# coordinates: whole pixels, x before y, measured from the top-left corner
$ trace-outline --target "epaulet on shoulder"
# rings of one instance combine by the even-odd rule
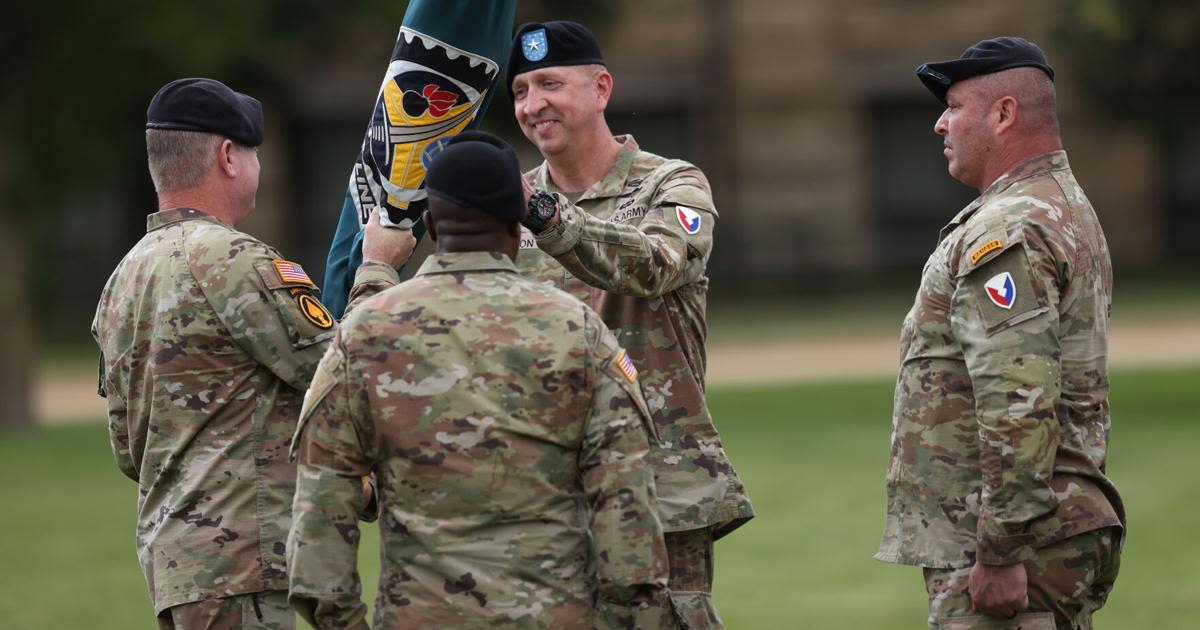
[[[204,225],[193,227],[185,237],[193,245],[205,245],[209,255],[225,258],[235,258],[248,263],[257,260],[270,260],[282,257],[275,249],[255,237],[222,224],[207,223]]]
[[[601,347],[605,349],[605,354],[614,354],[621,348],[614,335],[604,334],[605,328],[601,325],[595,325],[595,333],[598,337],[597,342]],[[600,321],[598,317],[594,319],[595,323]],[[592,334],[590,330],[588,334]],[[589,318],[591,321],[593,318]]]
[[[652,170],[648,176],[663,183],[659,189],[663,193],[680,186],[692,186],[704,189],[708,188],[707,178],[699,168],[687,161],[675,159],[665,159]],[[692,171],[684,176],[679,175],[687,171]]]
[[[1046,218],[1057,221],[1068,208],[1069,202],[1061,184],[1051,171],[1014,183],[1012,187],[988,202],[983,210],[1000,215],[1004,221],[1011,223],[1031,220],[1036,223]]]
[[[207,221],[203,222],[190,222],[191,234],[216,241],[241,244],[253,243],[263,247],[267,247],[262,241],[229,225],[222,223]]]
[[[571,299],[571,301],[581,306],[580,311],[584,329],[584,334],[589,344],[593,343],[596,339],[600,339],[604,338],[603,332],[607,327],[603,322],[602,318],[589,306],[585,303],[581,303],[575,297],[568,294]]]
[[[660,158],[661,162],[658,163],[654,170],[661,173],[669,174],[689,170],[694,170],[700,173],[700,169],[693,164],[687,161],[679,159]]]
[[[675,172],[695,168],[693,164],[681,159],[669,158],[641,149],[636,155],[630,177],[647,177],[653,175],[666,177]]]

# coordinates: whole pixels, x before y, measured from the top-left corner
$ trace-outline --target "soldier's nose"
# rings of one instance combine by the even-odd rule
[[[948,132],[948,128],[946,122],[946,113],[944,112],[936,121],[933,129],[936,134],[940,135],[944,135]]]

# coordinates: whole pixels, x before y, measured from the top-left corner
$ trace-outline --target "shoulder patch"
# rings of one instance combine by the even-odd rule
[[[618,368],[630,382],[636,382],[638,376],[638,372],[632,361],[625,350],[621,349],[616,357],[615,362]]]
[[[1011,310],[1016,300],[1016,288],[1011,273],[1006,271],[992,277],[985,283],[984,287],[988,297],[993,304],[1007,310]]]
[[[333,317],[321,303],[309,293],[303,292],[296,294],[296,300],[302,315],[311,323],[322,329],[329,329],[333,327],[334,321]]]
[[[310,286],[315,286],[315,284],[309,277],[300,264],[280,259],[275,259],[272,263],[281,281],[287,284],[304,284]]]
[[[1043,295],[1034,288],[1033,272],[1023,246],[1005,248],[999,255],[990,258],[963,279],[970,300],[983,320],[985,331],[990,335],[1030,319],[1050,310]]]
[[[683,206],[676,206],[676,215],[679,222],[688,234],[693,235],[698,233],[701,228],[701,217],[700,213],[690,208]]]
[[[1003,247],[1003,243],[998,239],[993,239],[983,245],[972,253],[970,259],[972,264],[976,264],[987,254],[995,250]]]

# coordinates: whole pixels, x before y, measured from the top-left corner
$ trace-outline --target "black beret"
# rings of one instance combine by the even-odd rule
[[[483,131],[469,130],[457,135],[441,145],[441,149],[431,159],[426,172],[425,187],[429,195],[464,207],[475,208],[508,222],[518,222],[524,218],[526,211],[518,158],[512,147],[502,139]]]
[[[571,21],[527,22],[518,28],[510,53],[507,66],[507,90],[512,98],[512,85],[516,75],[544,67],[580,65],[604,64],[599,44],[591,32],[584,25]]]
[[[209,132],[227,137],[245,146],[256,147],[263,143],[263,121],[261,104],[257,99],[234,91],[219,81],[203,78],[185,78],[173,81],[163,86],[152,99],[147,110],[147,129],[162,129]]]
[[[967,48],[958,59],[923,64],[915,72],[927,88],[945,105],[947,92],[954,83],[973,77],[1020,67],[1033,67],[1043,70],[1053,81],[1054,73],[1041,49],[1031,42],[1019,37],[999,37],[979,42]]]

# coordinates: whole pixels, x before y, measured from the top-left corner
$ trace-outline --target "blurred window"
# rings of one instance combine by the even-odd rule
[[[1167,256],[1174,260],[1200,260],[1200,247],[1196,247],[1196,236],[1200,231],[1200,177],[1196,177],[1200,170],[1200,124],[1192,120],[1180,122],[1178,131],[1168,139],[1167,158],[1167,195],[1166,222]]]
[[[906,268],[923,263],[933,249],[940,229],[978,195],[976,191],[961,184],[949,176],[940,138],[932,129],[943,109],[925,93],[916,97],[887,97],[874,99],[869,103],[870,133],[871,202],[878,264],[886,268]]]
[[[657,106],[652,109],[640,108],[633,110],[610,108],[605,115],[613,134],[632,134],[641,149],[667,157],[698,162],[690,138],[691,113],[682,107]]]

